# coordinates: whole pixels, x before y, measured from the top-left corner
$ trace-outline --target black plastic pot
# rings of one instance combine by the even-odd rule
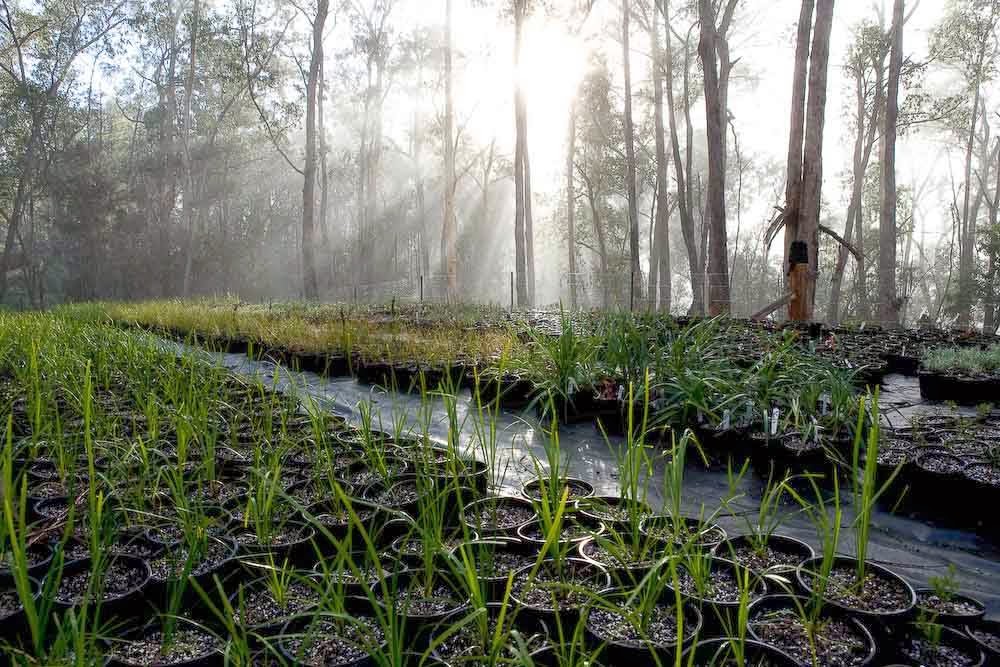
[[[739,608],[739,600],[725,600],[717,598],[703,597],[694,592],[688,593],[682,590],[681,595],[691,603],[698,607],[703,617],[703,625],[708,633],[724,634],[736,627]],[[742,575],[741,567],[730,561],[720,558],[713,558],[711,562],[711,573],[714,580],[718,572],[727,571],[735,578]],[[766,580],[749,571],[750,598],[751,602],[760,599],[766,595],[768,591]],[[667,587],[671,590],[675,589],[671,581]],[[684,568],[682,563],[679,568]]]
[[[53,596],[52,605],[58,609],[78,608],[85,605],[92,609],[99,604],[103,618],[111,618],[120,614],[133,615],[137,604],[141,608],[146,599],[146,592],[150,585],[151,576],[149,564],[144,560],[127,556],[113,556],[107,562],[106,567],[116,564],[122,565],[135,572],[135,580],[126,591],[110,596],[105,596],[100,600],[87,599],[68,603]],[[92,571],[93,565],[92,560],[88,558],[65,563],[61,573],[50,572],[46,578],[60,575],[58,581],[63,582],[69,577]]]
[[[233,518],[229,511],[217,506],[204,508],[204,516],[211,522],[206,528],[209,535],[220,537],[229,533],[233,525]],[[168,549],[181,543],[183,539],[183,534],[165,535],[155,525],[147,530],[146,537],[151,543],[161,545]]]
[[[400,588],[388,591],[392,599],[384,599],[378,591],[379,602],[388,614],[400,617],[403,622],[403,636],[408,645],[422,651],[427,647],[431,633],[445,618],[468,608],[469,601],[461,586],[451,582],[447,576],[439,573],[432,587],[433,591],[442,591],[446,593],[451,604],[433,609],[424,609],[421,604],[425,599],[422,591],[423,583],[422,576],[415,571],[404,579],[400,579]]]
[[[614,540],[608,536],[596,538],[588,538],[578,544],[577,552],[580,558],[594,563],[607,570],[614,586],[625,588],[636,586],[650,571],[656,564],[662,556],[662,548],[658,543],[655,547],[650,544],[648,558],[640,562],[631,563],[626,565],[618,561],[617,557],[613,557],[603,560],[597,555],[603,541]],[[615,542],[611,542],[614,547],[619,547]],[[605,562],[610,559],[617,562]]]
[[[553,582],[546,572],[552,572],[553,562],[546,559],[535,571],[536,565],[527,566],[514,575],[510,599],[519,606],[524,614],[541,627],[551,629],[561,626],[565,632],[571,632],[588,602],[582,598],[554,604],[550,596],[544,601],[531,601],[529,590],[544,581],[543,587],[558,591],[561,585]],[[611,587],[611,578],[605,569],[587,560],[576,558],[566,558],[563,565],[573,580],[572,584],[576,586],[585,586],[597,594]],[[530,578],[533,571],[536,573],[534,579]],[[562,583],[568,583],[563,578]]]
[[[577,500],[575,504],[575,510],[581,515],[603,523],[610,528],[627,527],[630,523],[628,516],[622,513],[629,511],[629,506],[640,515],[640,521],[646,517],[653,515],[653,508],[643,501],[631,501],[615,496],[595,496]]]
[[[564,517],[559,541],[559,545],[569,550],[574,549],[581,543],[603,533],[605,529],[603,523],[588,520],[580,521]],[[547,541],[540,518],[521,525],[517,530],[518,538],[527,544],[534,546],[536,552],[541,550]]]
[[[238,567],[236,543],[230,538],[211,538],[224,556],[209,563],[195,563],[184,589],[182,599],[189,608],[200,608],[202,604],[200,597],[190,583],[195,582],[205,591],[216,591],[214,577],[218,577],[224,584],[228,584],[231,576]],[[162,579],[154,572],[146,591],[146,596],[156,608],[163,608],[173,586],[181,585],[176,578]]]
[[[308,524],[300,521],[288,521],[283,523],[279,522],[275,527],[294,536],[294,538],[284,540],[279,543],[262,544],[252,526],[238,529],[232,535],[238,544],[238,557],[250,567],[254,567],[251,563],[274,563],[280,565],[286,561],[292,564],[304,565],[316,554],[312,546],[316,530]]]
[[[759,635],[754,623],[755,618],[773,613],[779,610],[786,610],[797,616],[800,609],[807,609],[809,602],[806,598],[789,595],[773,595],[761,598],[751,603],[748,612],[748,633],[753,640],[766,644],[768,643]],[[856,667],[865,667],[873,662],[878,648],[874,637],[865,624],[858,619],[839,608],[827,605],[823,607],[820,623],[824,619],[836,619],[844,622],[850,626],[866,645],[867,649],[859,657]],[[799,665],[809,665],[809,661],[800,662],[794,655],[781,646],[774,646],[778,651],[786,654]]]
[[[177,660],[165,660],[161,659],[152,663],[131,661],[123,657],[117,657],[111,654],[111,646],[117,642],[123,642],[134,641],[145,636],[149,636],[160,632],[161,626],[153,624],[127,626],[124,630],[117,633],[117,638],[104,640],[108,656],[106,667],[220,667],[225,664],[223,653],[223,646],[220,642],[215,646],[199,655],[192,657],[187,657]],[[183,626],[185,621],[181,620],[178,625]]]
[[[348,597],[363,597],[370,591],[380,591],[384,580],[388,590],[395,590],[403,582],[409,571],[402,562],[389,558],[380,559],[376,565],[368,564],[369,556],[368,551],[355,551],[348,556],[358,569],[362,577],[360,581],[347,563],[341,568],[337,569],[338,557],[331,557],[315,563],[312,569],[331,588],[342,587]]]
[[[368,667],[376,664],[370,654],[375,650],[379,650],[386,645],[386,640],[374,621],[370,604],[367,599],[350,598],[346,601],[347,611],[351,616],[351,623],[367,622],[365,626],[349,625],[347,633],[354,635],[347,643],[357,646],[359,655],[342,661],[326,660],[322,664],[307,662],[302,654],[295,649],[294,642],[310,642],[311,635],[315,630],[314,623],[331,623],[333,627],[342,627],[345,622],[340,618],[331,615],[317,614],[300,616],[289,620],[282,629],[278,646],[283,656],[289,664],[298,665],[302,667]],[[325,636],[329,634],[329,630],[325,630],[318,635]]]
[[[481,374],[478,379],[478,391],[483,404],[494,404],[498,402],[501,407],[508,409],[522,409],[530,403],[534,387],[531,381],[516,374],[506,374],[499,377],[493,374]]]
[[[682,664],[692,667],[743,667],[743,665],[769,665],[773,667],[800,667],[799,663],[790,656],[774,646],[751,639],[742,639],[743,663],[737,663],[733,657],[733,644],[741,640],[730,638],[715,638],[701,641],[688,649],[682,660]]]
[[[586,498],[594,495],[594,488],[590,483],[580,479],[571,477],[562,477],[561,483],[570,487],[569,493],[567,497],[569,504],[582,498]],[[528,500],[536,503],[541,502],[541,489],[548,484],[548,479],[533,479],[522,484],[520,491],[521,495]]]
[[[537,515],[531,502],[521,497],[509,496],[494,496],[476,500],[467,504],[462,512],[464,524],[475,531],[483,537],[503,536],[503,537],[517,538],[517,530],[519,526],[534,519]],[[521,521],[516,520],[517,515],[522,515],[525,519]],[[506,514],[501,518],[500,513],[510,510],[511,514]],[[507,521],[508,515],[513,520]]]
[[[622,640],[609,633],[608,627],[595,618],[594,614],[606,608],[603,603],[599,606],[591,606],[587,612],[586,631],[591,645],[602,648],[600,657],[607,665],[671,664],[678,651],[684,651],[702,631],[702,615],[695,605],[686,604],[682,607],[684,636],[681,646],[677,645],[676,636],[672,636],[669,642],[659,643],[646,639]],[[610,601],[620,600],[623,604],[628,596],[627,591],[610,597]],[[676,612],[676,607],[672,600],[666,600],[664,605]]]
[[[53,547],[51,543],[47,542],[40,542],[27,547],[30,558],[34,563],[28,567],[28,576],[41,577],[48,571],[53,558]],[[0,560],[0,577],[10,575],[10,570],[7,562]]]
[[[977,645],[983,651],[988,665],[1000,665],[1000,621],[993,620],[987,621],[981,619],[978,623],[966,625],[964,631]]]
[[[989,376],[975,377],[969,377],[932,372],[921,369],[918,373],[921,397],[931,400],[950,401],[965,405],[975,405],[985,402],[1000,402],[1000,380]]]
[[[966,667],[980,667],[986,662],[986,656],[979,644],[963,632],[947,626],[938,626],[939,636],[934,638],[933,642],[926,640],[924,641],[933,644],[935,652],[939,647],[946,647],[958,652],[969,658],[967,662],[959,663]],[[895,658],[902,664],[921,665],[930,663],[926,658],[912,642],[913,638],[919,642],[922,637],[922,630],[914,624],[904,627],[900,633],[895,645]],[[949,661],[955,659],[952,654],[941,658]]]
[[[274,636],[291,617],[304,614],[319,604],[322,600],[322,584],[316,574],[306,579],[298,579],[291,585],[299,585],[308,586],[315,594],[315,602],[311,604],[305,604],[284,614],[280,613],[263,622],[255,623],[246,623],[245,619],[233,619],[247,631],[265,637]],[[267,582],[266,577],[261,577],[240,585],[230,596],[229,601],[232,609],[239,612],[241,596],[245,604],[255,593],[266,590]]]
[[[698,547],[706,550],[713,551],[727,538],[726,531],[715,523],[706,523],[696,517],[674,517],[666,515],[655,515],[647,518],[640,527],[641,532],[652,539],[671,540],[675,543]],[[688,536],[677,539],[671,537],[676,531],[674,526],[675,522],[680,522]]]
[[[935,622],[959,628],[968,625],[974,625],[982,619],[985,613],[985,605],[980,601],[969,596],[955,593],[950,596],[953,601],[960,602],[971,608],[967,613],[951,612],[939,612],[921,603],[928,596],[937,595],[932,588],[918,588],[914,590],[917,595],[917,609],[926,615],[933,618]]]
[[[866,620],[871,624],[869,628],[880,635],[884,633],[881,625],[887,628],[908,621],[916,605],[916,593],[912,586],[904,579],[887,568],[869,562],[866,566],[871,572],[895,582],[907,591],[908,603],[894,610],[877,611],[854,608],[826,595],[824,599],[828,606],[837,608],[855,617]],[[813,590],[808,577],[817,571],[821,561],[819,557],[804,562],[796,571],[796,578],[801,588],[811,594]],[[836,557],[833,568],[849,568],[853,571],[856,566],[856,559],[848,557]]]
[[[796,563],[789,565],[775,565],[769,568],[762,569],[751,562],[744,562],[735,557],[736,552],[745,548],[754,549],[754,543],[750,536],[744,535],[732,537],[721,543],[716,550],[717,555],[745,566],[759,576],[776,574],[788,577],[794,582],[794,572],[802,563],[815,557],[815,552],[811,546],[802,540],[779,534],[773,534],[767,537],[767,546],[772,549],[795,559]]]
[[[26,638],[29,629],[27,624],[23,606],[17,593],[16,584],[12,577],[8,575],[0,575],[0,592],[11,594],[18,598],[18,609],[5,613],[0,609],[0,644],[5,642],[15,646],[19,644],[22,637]],[[33,578],[28,579],[32,592],[32,598],[37,600],[42,586],[39,581]]]
[[[450,553],[464,563],[463,557],[468,557],[474,565],[479,583],[486,596],[487,601],[496,602],[502,601],[506,588],[509,574],[533,563],[537,558],[537,550],[535,546],[513,538],[495,536],[477,539],[455,547]],[[464,555],[459,550],[464,550]]]
[[[484,657],[485,647],[477,644],[469,644],[469,640],[475,638],[464,634],[445,636],[458,623],[468,623],[467,618],[474,611],[470,609],[460,609],[446,617],[430,631],[430,644],[438,646],[432,651],[429,662],[418,660],[412,663],[422,665],[446,665],[483,664],[477,659]],[[489,623],[488,627],[491,634],[495,631],[495,624],[501,613],[505,614],[505,629],[511,630],[516,628],[516,609],[513,605],[496,602],[486,602],[485,609],[475,610],[480,613],[485,612]],[[532,650],[531,644],[527,645],[533,665],[550,665],[544,658],[550,649],[550,641],[546,635],[539,634],[524,636],[525,642],[540,641],[544,644]],[[511,656],[502,653],[494,657],[496,664],[514,664],[508,662]],[[458,646],[446,647],[450,637],[453,643],[461,646],[456,656],[447,649],[459,648]],[[474,634],[478,621],[465,626]]]

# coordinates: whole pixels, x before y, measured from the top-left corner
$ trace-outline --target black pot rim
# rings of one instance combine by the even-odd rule
[[[867,618],[892,619],[900,619],[909,615],[916,606],[916,594],[912,585],[901,576],[881,565],[869,562],[865,566],[876,571],[882,576],[899,582],[908,590],[910,601],[906,607],[886,612],[879,612],[854,608],[840,602],[824,596],[824,603],[838,608],[852,614]],[[796,570],[796,578],[802,589],[811,593],[812,589],[806,580],[805,574],[811,564],[818,562],[822,559],[818,556],[802,563]],[[837,556],[834,561],[834,567],[848,565],[853,568],[857,559],[847,556]]]
[[[825,605],[822,613],[828,615],[836,615],[850,623],[863,635],[869,648],[868,654],[859,667],[869,665],[873,661],[878,649],[874,636],[862,620],[841,608],[830,605]],[[753,617],[754,611],[766,605],[778,605],[797,598],[803,603],[807,603],[807,599],[800,595],[784,594],[767,595],[752,601],[748,607],[748,625],[747,630],[753,639],[766,645],[756,634],[750,621]]]

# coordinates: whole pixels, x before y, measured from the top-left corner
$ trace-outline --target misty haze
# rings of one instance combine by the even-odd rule
[[[870,667],[994,667],[1000,654],[1000,131],[1000,0],[0,0],[0,662],[21,667],[463,667]]]

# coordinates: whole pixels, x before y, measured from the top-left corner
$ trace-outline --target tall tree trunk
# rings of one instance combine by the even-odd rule
[[[895,152],[897,132],[899,79],[902,61],[902,38],[904,14],[903,0],[895,0],[894,4],[885,116],[882,143],[882,171],[879,248],[879,317],[883,326],[896,326],[898,322],[898,306],[896,286],[896,208],[897,200],[895,166]]]
[[[532,186],[530,160],[528,145],[526,101],[522,95],[522,125],[523,129],[522,138],[522,154],[524,209],[524,225],[526,260],[526,273],[528,298],[531,305],[536,304],[536,288],[535,265],[533,223]]]
[[[846,216],[844,239],[853,244],[862,256],[857,259],[855,279],[856,300],[859,307],[858,316],[865,321],[869,318],[863,229],[862,200],[868,164],[877,135],[884,98],[883,85],[884,75],[884,56],[872,56],[875,71],[874,98],[870,119],[866,111],[864,88],[864,63],[859,60],[855,83],[857,132],[853,158],[852,192]],[[844,245],[840,245],[831,282],[831,293],[827,320],[834,325],[840,320],[840,295],[849,252]]]
[[[689,175],[682,157],[678,131],[674,90],[672,33],[670,27],[670,0],[659,0],[661,12],[664,16],[666,45],[665,54],[666,97],[667,101],[666,110],[677,190],[678,209],[682,233],[688,260],[693,297],[690,311],[694,314],[702,312],[703,302],[700,276],[701,272],[697,246],[694,230],[693,212],[691,203]],[[685,106],[687,103],[687,95],[685,94]]]
[[[328,148],[325,127],[325,114],[324,105],[326,88],[325,79],[324,64],[321,60],[320,64],[317,97],[317,125],[319,149],[320,187],[321,188],[318,224],[320,235],[320,248],[325,259],[322,274],[325,280],[324,285],[332,284],[331,241],[328,226],[329,191]]]
[[[452,0],[446,0],[445,52],[444,56],[445,78],[444,150],[445,171],[443,237],[445,273],[447,277],[447,288],[449,300],[457,298],[458,285],[457,278],[458,271],[457,240],[455,209],[456,177],[454,133],[453,127],[454,111],[452,57],[452,23],[453,19]]]
[[[517,305],[522,308],[530,306],[528,286],[525,228],[525,185],[524,174],[525,148],[523,140],[526,122],[523,110],[524,105],[523,94],[519,79],[515,77],[514,103],[515,119],[514,181],[515,189],[515,262]],[[525,5],[525,0],[514,0],[514,19],[515,35],[514,58],[514,71],[519,72]]]
[[[314,230],[316,195],[316,155],[317,151],[316,130],[317,93],[319,73],[319,64],[323,57],[323,31],[329,8],[329,0],[318,0],[316,13],[312,27],[312,51],[308,73],[306,115],[306,143],[303,194],[303,212],[301,242],[301,252],[303,287],[303,296],[307,299],[318,299],[318,289],[314,259]]]
[[[578,307],[577,298],[577,278],[575,214],[576,200],[574,177],[576,137],[576,113],[577,105],[575,95],[570,103],[565,172],[566,184],[568,275],[570,306],[571,311]]]
[[[628,204],[630,261],[631,277],[630,289],[636,303],[642,301],[642,279],[639,255],[639,237],[637,192],[633,118],[632,117],[630,47],[630,0],[622,0],[622,34],[624,73],[624,134],[626,154],[626,187]]]
[[[649,298],[651,305],[664,312],[669,312],[671,305],[671,287],[669,261],[669,218],[667,160],[664,121],[663,61],[659,39],[659,23],[658,12],[654,11],[651,17],[649,30],[652,66],[651,72],[653,87],[656,178],[656,212],[654,226],[653,244],[650,253],[650,291]]]
[[[818,242],[822,181],[822,159],[830,33],[832,28],[834,0],[818,0],[815,15],[815,23],[811,51],[802,165],[802,186],[801,203],[796,240],[806,243],[808,266],[804,284],[804,293],[799,293],[801,308],[792,319],[812,320],[814,312],[818,270]]]
[[[784,243],[783,254],[785,270],[791,272],[790,259],[790,245],[797,237],[798,233],[802,193],[802,171],[803,145],[805,130],[805,110],[806,106],[808,65],[814,7],[814,0],[802,0],[798,22],[793,77],[789,142],[788,146],[785,193],[785,203],[783,212],[784,230]]]
[[[708,311],[710,316],[729,313],[730,306],[725,197],[725,150],[723,145],[725,129],[723,124],[718,72],[715,15],[711,0],[699,0],[699,12],[701,31],[698,50],[702,61],[704,77],[709,179],[707,193],[707,209],[710,217],[709,224],[708,273],[709,296]]]
[[[998,224],[1000,220],[1000,139],[998,137],[993,153],[996,164],[996,175],[992,200],[987,196],[990,223],[988,261],[984,302],[984,320],[983,333],[988,334],[995,333],[997,328],[996,317],[996,299],[997,289],[996,284],[998,269],[996,258],[998,247]]]
[[[182,292],[183,296],[189,296],[195,243],[194,180],[191,159],[191,127],[192,115],[191,110],[197,58],[198,24],[200,20],[200,0],[193,0],[189,44],[189,56],[188,69],[185,85],[185,97],[183,109],[181,157],[181,163],[184,179],[182,203],[183,217],[188,227],[188,231],[185,249],[185,266],[183,275]]]

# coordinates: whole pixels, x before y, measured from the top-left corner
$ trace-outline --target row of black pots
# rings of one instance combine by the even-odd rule
[[[1000,377],[992,375],[970,376],[921,370],[917,373],[919,382],[920,392],[922,397],[929,400],[948,401],[965,405],[976,405],[987,402],[991,403],[1000,402]]]

